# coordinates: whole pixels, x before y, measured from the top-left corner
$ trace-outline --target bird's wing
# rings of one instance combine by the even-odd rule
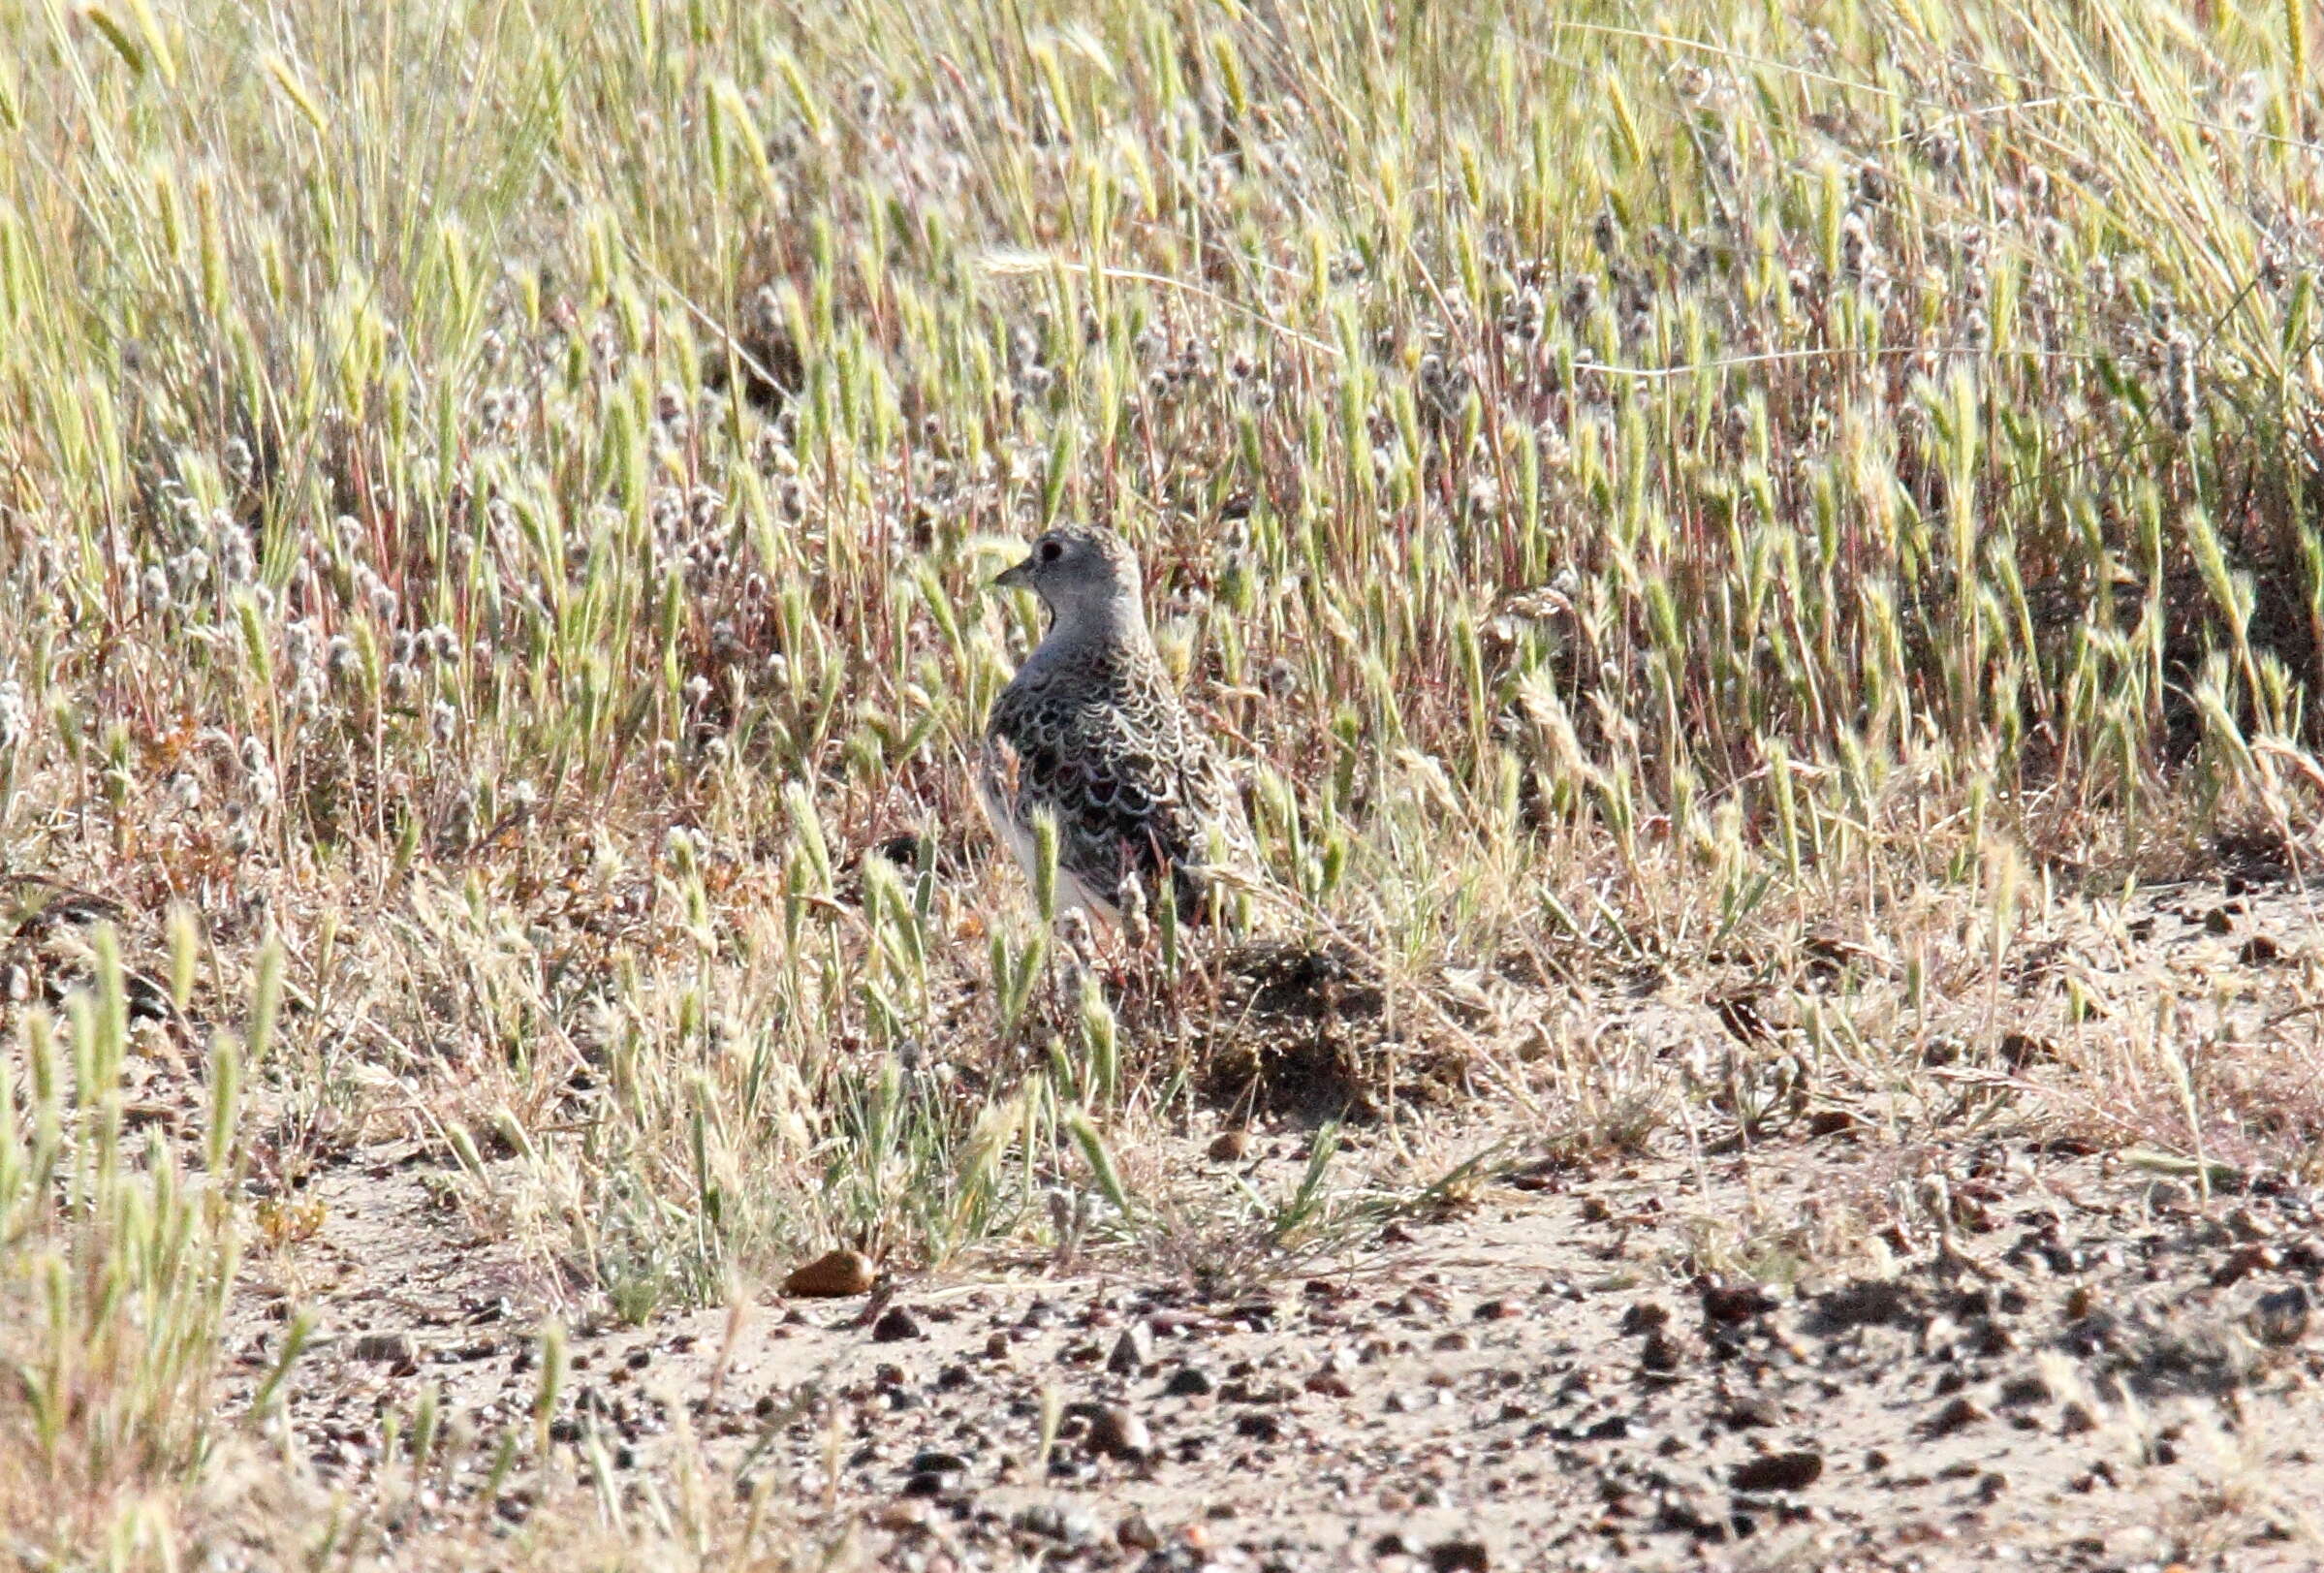
[[[1046,807],[1059,822],[1059,863],[1101,898],[1115,903],[1125,873],[1149,882],[1167,866],[1181,914],[1199,909],[1207,890],[1213,830],[1223,832],[1234,858],[1256,865],[1239,795],[1222,760],[1164,682],[1133,679],[1087,695],[1038,682],[1015,686],[994,705],[989,735],[1006,747],[1012,769],[996,784],[1021,823]]]

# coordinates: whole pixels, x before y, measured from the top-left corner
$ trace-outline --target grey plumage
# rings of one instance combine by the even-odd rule
[[[1154,911],[1164,882],[1182,921],[1205,917],[1219,855],[1243,862],[1249,842],[1234,783],[1209,739],[1182,707],[1146,629],[1139,563],[1127,544],[1110,530],[1072,525],[1045,533],[1025,561],[999,577],[995,584],[1035,589],[1051,613],[1048,634],[994,704],[989,719],[978,775],[979,798],[996,830],[1030,872],[1035,863],[1034,820],[1044,808],[1056,818],[1061,901],[1117,919],[1128,880],[1137,882],[1146,911]]]

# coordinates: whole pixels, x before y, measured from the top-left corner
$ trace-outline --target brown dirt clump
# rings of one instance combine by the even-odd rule
[[[1440,1006],[1427,999],[1397,996],[1377,964],[1344,942],[1303,940],[1256,940],[1235,946],[1220,960],[1222,983],[1213,1021],[1197,1047],[1202,1095],[1212,1107],[1310,1118],[1377,1118],[1390,1101],[1439,1103],[1460,1087],[1466,1057]]]

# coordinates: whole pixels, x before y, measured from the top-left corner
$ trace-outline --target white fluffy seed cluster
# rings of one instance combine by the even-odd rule
[[[12,750],[25,739],[29,731],[29,720],[21,685],[14,678],[0,679],[0,753]]]

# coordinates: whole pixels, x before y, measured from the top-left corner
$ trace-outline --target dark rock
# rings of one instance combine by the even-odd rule
[[[893,1306],[880,1315],[871,1328],[871,1337],[874,1342],[885,1343],[917,1338],[925,1336],[918,1319],[902,1306]]]
[[[1924,1315],[1917,1296],[1908,1285],[1886,1279],[1858,1279],[1816,1298],[1808,1330],[1818,1334],[1834,1334],[1859,1327],[1881,1325],[1913,1327]]]
[[[1107,1369],[1116,1375],[1129,1376],[1138,1374],[1152,1359],[1152,1336],[1146,1325],[1142,1322],[1125,1327],[1115,1341],[1107,1359]]]
[[[1101,1405],[1090,1418],[1085,1446],[1094,1455],[1138,1462],[1151,1455],[1154,1444],[1149,1429],[1142,1418],[1122,1404]]]
[[[2002,1407],[2026,1407],[2049,1401],[2054,1396],[2048,1381],[2036,1372],[2010,1379],[2000,1388],[1998,1401]]]
[[[1487,1547],[1479,1540],[1455,1536],[1429,1546],[1425,1554],[1428,1564],[1433,1573],[1490,1573],[1491,1557]]]
[[[1184,1397],[1209,1395],[1214,1391],[1213,1379],[1200,1367],[1189,1365],[1180,1368],[1169,1378],[1164,1390],[1167,1395]]]
[[[1655,1375],[1664,1375],[1678,1370],[1685,1362],[1687,1352],[1683,1346],[1658,1329],[1648,1335],[1640,1350],[1639,1365],[1643,1372]]]
[[[1922,1428],[1931,1438],[1950,1435],[1991,1419],[1989,1412],[1964,1396],[1956,1396]]]
[[[2281,1290],[2261,1296],[2253,1307],[2249,1320],[2254,1337],[2262,1343],[2283,1348],[2298,1343],[2306,1337],[2310,1322],[2310,1298],[2306,1288],[2296,1283]]]
[[[1779,1303],[1761,1286],[1751,1283],[1725,1285],[1706,1281],[1700,1289],[1703,1313],[1707,1322],[1721,1325],[1741,1323],[1762,1316],[1777,1308]]]
[[[1731,1472],[1729,1484],[1738,1491],[1755,1493],[1804,1490],[1819,1478],[1824,1466],[1824,1457],[1818,1452],[1803,1450],[1758,1456],[1740,1464]]]
[[[2031,1066],[2056,1062],[2058,1056],[2057,1045],[2049,1037],[2019,1031],[2010,1031],[2001,1038],[1998,1047],[2002,1060],[2012,1071],[2022,1071]]]
[[[1653,1525],[1656,1529],[1688,1533],[1703,1541],[1719,1542],[1727,1540],[1733,1532],[1727,1514],[1707,1491],[1674,1483],[1658,1497]]]
[[[355,1360],[390,1365],[403,1365],[415,1362],[418,1356],[418,1345],[409,1334],[366,1334],[354,1340],[349,1351]]]
[[[1279,1440],[1282,1432],[1281,1421],[1274,1415],[1265,1411],[1242,1414],[1235,1423],[1236,1433],[1256,1440],[1269,1442]]]

